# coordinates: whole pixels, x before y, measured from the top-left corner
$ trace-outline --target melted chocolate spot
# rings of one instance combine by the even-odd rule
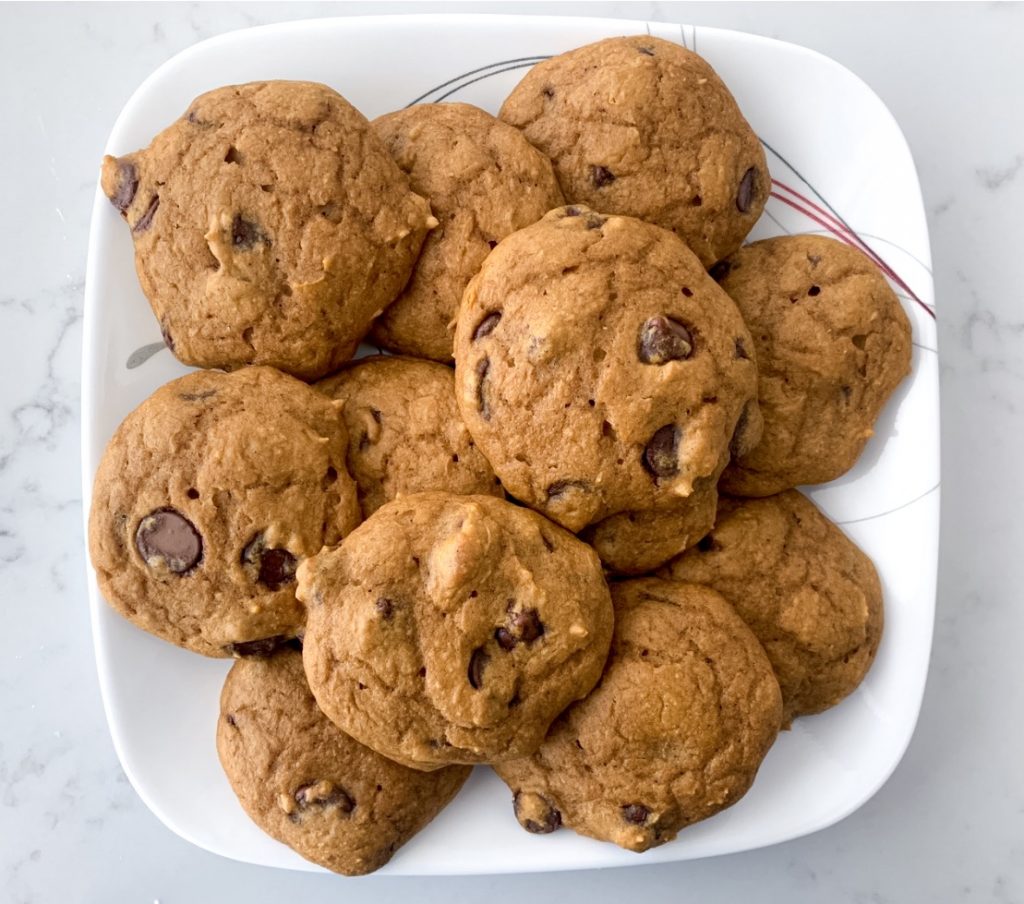
[[[137,529],[135,539],[137,549],[150,568],[161,560],[172,573],[183,575],[191,571],[202,559],[203,545],[201,537],[192,522],[176,510],[168,507],[155,510],[142,519]]]

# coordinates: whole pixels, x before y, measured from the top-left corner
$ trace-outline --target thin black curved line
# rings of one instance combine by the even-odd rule
[[[462,74],[446,81],[411,101],[406,107],[412,106],[422,101],[435,92],[467,77],[500,66],[504,66],[515,63],[528,63],[532,64],[550,58],[550,56],[537,56],[535,57],[527,57],[495,62]],[[448,93],[441,98],[448,96]]]
[[[496,75],[515,70],[525,68],[529,68],[535,65],[537,61],[522,63],[486,73],[475,78],[458,85],[445,93],[436,98],[434,102],[439,102],[474,83],[484,80]]]
[[[940,480],[935,485],[918,496],[898,506],[886,511],[856,519],[834,522],[838,525],[846,525],[873,520],[888,515],[904,509],[929,495],[937,490],[942,485]]]

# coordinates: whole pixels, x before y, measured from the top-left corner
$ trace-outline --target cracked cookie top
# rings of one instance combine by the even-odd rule
[[[850,694],[861,682],[875,658],[883,627],[883,603],[881,586],[872,561],[804,496],[795,490],[762,499],[739,500],[722,498],[715,529],[661,572],[666,578],[703,584],[714,588],[729,600],[763,645],[781,686],[787,726],[794,717],[826,710]]]
[[[534,222],[564,201],[549,160],[526,141],[521,132],[474,106],[458,103],[416,105],[378,118],[370,123],[418,193],[428,198],[440,225],[428,235],[408,285],[374,325],[373,339],[389,350],[446,362],[452,359],[454,324],[464,289],[492,248],[507,235]]]
[[[307,685],[299,652],[283,651],[266,660],[242,660],[232,667],[223,686],[217,730],[217,750],[223,767],[241,804],[260,828],[311,861],[341,874],[362,875],[384,866],[396,850],[433,819],[455,795],[471,772],[470,767],[456,766],[428,773],[410,769],[388,760],[344,734],[320,712]]]
[[[616,622],[607,668],[595,690],[560,716],[535,754],[494,766],[513,793],[516,816],[525,830],[543,835],[565,825],[580,833],[640,852],[674,839],[678,831],[735,803],[749,788],[780,727],[781,702],[778,684],[759,642],[727,602],[714,589],[645,577],[612,585]]]
[[[381,505],[399,496],[429,490],[440,490],[462,495],[483,494],[503,496],[501,485],[466,429],[456,405],[453,370],[436,362],[382,355],[360,359],[315,385],[316,389],[344,404],[340,411],[348,433],[348,467],[357,485],[363,516],[368,517]]]
[[[155,137],[147,148],[119,158],[104,158],[101,187],[131,227],[139,279],[171,350],[183,362],[200,366],[233,368],[248,364],[268,364],[309,380],[324,375],[350,357],[374,318],[396,297],[408,278],[426,231],[434,224],[427,201],[412,192],[406,179],[362,115],[335,91],[316,83],[274,81],[222,87],[197,98],[183,117]]]
[[[303,648],[308,680],[320,707],[343,731],[395,761],[426,770],[452,763],[490,762],[529,753],[540,743],[549,724],[569,703],[584,696],[597,680],[605,660],[612,629],[612,604],[594,551],[535,512],[492,497],[423,493],[402,497],[381,507],[336,549],[326,551],[304,563],[299,572],[299,595],[310,610]]]
[[[765,426],[760,442],[725,469],[721,490],[738,496],[766,496],[800,485],[826,482],[841,476],[856,463],[888,398],[911,369],[911,328],[901,303],[876,266],[861,252],[837,240],[820,236],[802,235],[772,238],[749,244],[715,267],[713,273],[738,306],[754,340],[759,373],[758,396]]]
[[[127,417],[107,445],[95,478],[89,524],[90,554],[103,595],[115,609],[138,626],[170,642],[210,656],[265,655],[300,633],[306,616],[295,596],[295,571],[303,559],[338,541],[360,521],[355,486],[346,468],[346,433],[332,402],[299,381],[270,368],[256,366],[231,373],[196,371],[162,386]]]
[[[456,389],[463,420],[508,492],[573,531],[619,512],[666,507],[691,495],[698,480],[719,474],[732,450],[749,448],[760,434],[760,419],[755,399],[757,378],[751,338],[734,304],[672,232],[632,218],[602,215],[576,205],[553,210],[538,223],[508,237],[492,252],[465,292],[456,333]]]
[[[550,157],[566,199],[601,211],[638,217],[675,231],[707,267],[736,249],[756,222],[768,198],[771,183],[763,148],[725,85],[705,59],[679,45],[646,35],[610,38],[558,55],[533,67],[503,103],[499,116],[522,130],[529,141]]]

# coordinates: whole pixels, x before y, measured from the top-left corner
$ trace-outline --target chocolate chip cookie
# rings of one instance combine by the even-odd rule
[[[319,706],[342,730],[394,761],[427,771],[451,763],[489,762],[527,754],[537,747],[553,719],[571,702],[584,696],[599,678],[613,630],[611,602],[596,553],[575,537],[533,512],[490,496],[458,496],[433,492],[402,497],[381,507],[339,546],[306,561],[299,570],[299,595],[310,609],[303,650],[307,676]]]
[[[425,826],[448,804],[469,776],[471,767],[455,766],[429,773],[409,769],[382,757],[344,734],[320,712],[306,682],[300,653],[284,651],[268,659],[239,661],[230,670],[222,690],[216,744],[223,768],[244,809],[261,829],[313,862],[344,875],[361,875],[378,869],[390,860],[394,852]]]
[[[722,490],[738,496],[767,496],[799,485],[823,483],[841,476],[855,464],[871,435],[878,415],[895,388],[911,370],[911,333],[909,321],[900,303],[878,268],[860,251],[833,239],[810,235],[776,237],[747,245],[714,269],[718,280],[737,304],[753,336],[759,369],[758,396],[764,420],[763,436],[753,450],[741,456],[723,473]]]
[[[103,595],[115,609],[139,627],[166,640],[207,656],[265,655],[301,632],[305,614],[295,595],[295,571],[301,561],[340,539],[359,522],[355,485],[346,469],[347,434],[332,402],[299,381],[268,367],[251,367],[229,374],[213,371],[193,372],[160,388],[125,419],[106,448],[95,479],[89,525],[90,554]]]
[[[463,291],[489,252],[503,237],[540,219],[549,210],[565,203],[549,160],[526,141],[521,132],[476,107],[463,103],[422,104],[380,117],[371,124],[419,194],[428,198],[440,225],[428,235],[410,281],[398,299],[375,321],[373,340],[390,350],[446,362],[451,361],[454,325]]]
[[[416,195],[363,116],[335,91],[315,83],[274,81],[224,87],[198,97],[181,119],[159,134],[147,148],[119,158],[104,158],[101,187],[131,227],[139,279],[172,351],[183,362],[200,366],[233,368],[248,364],[268,364],[309,380],[324,375],[350,357],[374,318],[402,291],[428,228],[436,223],[425,200]]]
[[[717,480],[703,478],[694,483],[693,494],[668,508],[623,512],[605,519],[585,529],[580,536],[595,548],[605,568],[614,574],[627,575],[640,575],[654,570],[696,543],[710,531],[714,524],[718,501]]]
[[[764,646],[782,689],[786,725],[796,716],[820,712],[837,704],[859,685],[874,660],[883,629],[883,602],[880,582],[871,561],[800,492],[790,491],[769,498],[746,500],[722,499],[715,529],[695,547],[673,561],[662,572],[664,577],[711,586],[728,599]]]
[[[759,217],[768,198],[771,182],[761,142],[744,118],[727,87],[704,59],[677,44],[647,36],[609,38],[559,55],[533,67],[504,102],[499,117],[522,130],[529,141],[550,157],[567,201],[586,204],[603,212],[634,216],[675,231],[707,267],[738,248]]]
[[[638,852],[674,839],[678,831],[735,803],[749,788],[780,727],[781,707],[779,687],[761,645],[725,600],[710,588],[645,578],[612,585],[616,622],[609,662],[599,685],[587,698],[571,707],[555,722],[541,747],[531,756],[496,764],[495,769],[513,792],[515,814],[525,830],[543,835],[565,825],[580,833]]]
[[[734,304],[706,273],[700,262],[672,232],[631,218],[601,215],[578,205],[554,210],[537,223],[510,236],[499,244],[466,289],[456,333],[456,389],[463,420],[508,492],[574,532],[619,512],[664,508],[690,496],[697,481],[719,473],[729,455],[730,442],[745,447],[759,436],[760,418],[755,400],[757,379],[752,340]]]
[[[363,516],[367,517],[382,505],[398,496],[429,490],[439,490],[461,495],[484,494],[503,496],[500,483],[473,441],[460,416],[455,399],[453,370],[435,362],[392,356],[375,356],[359,360],[315,385],[318,390],[343,403],[341,411],[349,438],[347,465],[356,482]]]

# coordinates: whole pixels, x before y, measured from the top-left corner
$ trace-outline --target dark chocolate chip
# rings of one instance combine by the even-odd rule
[[[698,194],[693,196],[691,200],[691,205],[697,207],[702,206],[702,196]]]
[[[159,206],[159,195],[154,195],[149,204],[146,210],[132,228],[133,233],[140,233],[149,228]]]
[[[229,714],[225,717],[228,725],[232,727],[237,727],[237,723],[235,718],[233,714]]]
[[[203,545],[201,537],[192,522],[172,508],[162,508],[154,511],[142,519],[137,529],[135,538],[136,546],[141,556],[151,566],[162,560],[172,573],[184,575],[191,571],[202,559]]]
[[[542,95],[550,99],[554,97],[555,93],[554,89],[550,86],[545,86],[542,90]]]
[[[679,469],[678,460],[678,446],[680,434],[679,428],[674,424],[668,424],[658,429],[645,447],[642,459],[644,467],[655,477],[666,478],[676,475]]]
[[[496,328],[502,317],[501,311],[494,311],[487,314],[480,322],[474,331],[472,339],[475,341],[487,336]]]
[[[267,548],[262,534],[257,534],[242,551],[241,560],[244,565],[257,566],[256,580],[274,592],[294,580],[297,563],[295,556],[287,550],[278,548]]]
[[[599,165],[591,166],[591,179],[594,185],[599,188],[612,183],[616,180],[616,176],[607,168]]]
[[[735,357],[738,359],[749,360],[750,356],[746,349],[744,341],[742,337],[737,337],[735,340]]]
[[[331,791],[318,791],[317,789],[321,782],[315,781],[299,787],[294,793],[294,799],[300,810],[305,810],[312,807],[317,807],[321,809],[335,808],[346,814],[351,813],[355,807],[355,803],[348,793],[342,789],[331,786]]]
[[[812,297],[816,296],[821,292],[820,287],[816,285],[812,285],[809,289],[807,294]]]
[[[865,334],[858,334],[853,336],[851,341],[857,349],[861,350],[865,350],[867,337]]]
[[[510,631],[503,627],[499,627],[495,632],[494,636],[496,641],[501,648],[506,651],[512,650],[516,646],[517,640]]]
[[[169,329],[165,324],[161,324],[161,334],[164,342],[168,349],[173,353],[175,349],[175,343]]]
[[[194,488],[189,488],[186,494],[189,499],[194,500],[199,499],[200,495],[199,491]]]
[[[627,822],[638,825],[644,824],[648,819],[650,815],[649,809],[645,805],[633,803],[622,806],[623,817]]]
[[[497,246],[498,242],[497,240],[488,240],[487,244],[488,244],[489,248],[492,250]]]
[[[376,600],[375,607],[384,620],[390,620],[394,611],[394,601],[385,597],[381,597]]]
[[[271,244],[270,239],[266,237],[258,226],[236,214],[232,224],[232,246],[245,250],[250,249],[258,243]]]
[[[477,396],[478,406],[482,419],[489,421],[491,414],[487,398],[486,387],[486,382],[490,365],[488,357],[484,357],[477,364],[475,370],[477,381]]]
[[[524,643],[530,644],[544,634],[544,626],[539,617],[537,609],[528,609],[515,614],[511,620],[519,639]]]
[[[755,167],[751,167],[744,174],[739,185],[736,200],[737,209],[742,213],[748,212],[753,201],[756,189],[756,183],[758,172]]]
[[[726,277],[730,273],[732,266],[728,260],[721,260],[713,265],[709,271],[709,275],[714,279],[719,282]]]
[[[638,52],[644,55],[655,57],[655,53],[653,49],[649,47],[639,47]]]
[[[688,359],[694,351],[692,333],[681,323],[662,314],[649,318],[643,323],[638,335],[637,352],[640,361],[647,364],[661,365],[671,361]]]
[[[693,297],[693,291],[688,287],[685,286],[681,288],[682,294],[686,297]]]
[[[225,649],[230,655],[240,658],[266,658],[281,649],[290,647],[294,638],[282,635],[277,635],[248,641],[225,645]]]
[[[118,159],[117,164],[118,168],[117,187],[114,194],[109,197],[112,205],[119,211],[124,214],[131,203],[137,191],[139,180],[136,167],[131,161]]]
[[[470,685],[475,689],[479,689],[482,684],[483,673],[490,659],[489,655],[482,647],[475,649],[472,655],[470,661],[467,674]]]
[[[569,206],[564,209],[564,217],[573,217],[580,216],[582,212],[578,207],[573,206]]]
[[[516,792],[514,796],[514,812],[523,827],[529,832],[536,834],[549,834],[560,828],[562,821],[561,813],[551,802],[544,798],[540,798],[544,808],[543,814],[538,814],[539,820],[524,817],[521,812],[522,802],[522,796],[520,792]],[[531,795],[531,797],[541,797],[538,795]]]

